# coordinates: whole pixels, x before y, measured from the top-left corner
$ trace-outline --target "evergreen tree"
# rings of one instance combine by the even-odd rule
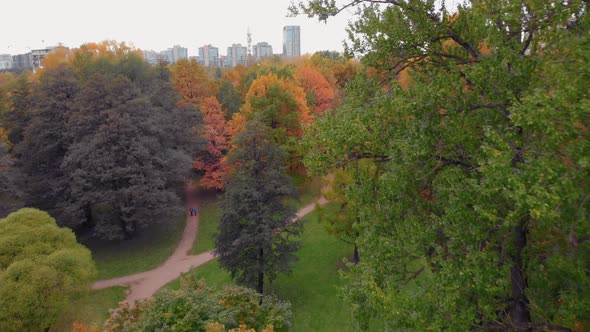
[[[291,264],[295,259],[294,253],[299,243],[292,238],[300,232],[300,223],[294,223],[294,208],[286,203],[288,199],[296,196],[295,191],[290,179],[285,172],[285,163],[286,153],[270,140],[270,129],[255,120],[249,122],[243,132],[237,135],[234,142],[236,147],[229,156],[230,172],[226,181],[222,218],[220,222],[216,253],[219,257],[222,267],[230,271],[232,277],[240,284],[255,288],[262,295],[264,288],[264,279],[273,280],[278,272],[289,272]]]

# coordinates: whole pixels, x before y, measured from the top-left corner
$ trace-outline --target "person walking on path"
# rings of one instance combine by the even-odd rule
[[[191,216],[196,216],[198,215],[198,211],[196,207],[193,207],[189,208],[190,217]]]

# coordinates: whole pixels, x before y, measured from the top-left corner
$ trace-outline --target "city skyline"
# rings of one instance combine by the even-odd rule
[[[111,40],[128,43],[142,50],[164,50],[173,45],[181,45],[188,48],[189,56],[198,55],[198,47],[208,44],[224,47],[240,43],[247,46],[247,31],[249,27],[252,32],[252,45],[264,41],[278,49],[282,43],[282,27],[292,25],[299,25],[301,29],[301,54],[325,50],[343,51],[342,43],[346,38],[345,27],[352,14],[346,11],[338,17],[329,19],[327,23],[322,23],[304,16],[294,17],[286,17],[290,0],[263,1],[255,0],[248,2],[229,0],[214,3],[190,3],[180,0],[170,0],[164,7],[149,1],[140,7],[133,2],[116,2],[112,0],[89,4],[84,1],[57,0],[50,2],[33,0],[27,3],[27,8],[35,8],[34,11],[25,10],[23,3],[12,2],[6,3],[3,9],[11,13],[23,13],[23,15],[9,15],[0,22],[0,30],[12,32],[0,35],[0,53],[19,54],[61,43],[70,47],[77,47],[83,43]],[[22,21],[24,17],[35,24],[22,25]]]

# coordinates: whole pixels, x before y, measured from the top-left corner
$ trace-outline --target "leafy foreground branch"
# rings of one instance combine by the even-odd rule
[[[358,8],[356,19],[349,27],[348,51],[361,57],[366,69],[348,84],[347,97],[341,107],[315,122],[303,140],[308,152],[304,160],[306,167],[318,174],[344,172],[338,191],[344,220],[353,222],[350,228],[362,260],[346,274],[345,297],[352,302],[359,327],[364,330],[375,320],[392,329],[465,331],[470,330],[566,331],[587,329],[590,325],[590,203],[590,163],[588,157],[590,146],[588,83],[590,79],[590,19],[588,1],[517,0],[474,0],[449,11],[437,1],[404,0],[380,1],[348,1],[314,0],[301,2],[294,10],[324,20],[348,8]]]

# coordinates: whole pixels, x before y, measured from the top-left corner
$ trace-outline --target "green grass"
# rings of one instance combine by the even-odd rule
[[[220,290],[225,286],[234,284],[230,277],[229,273],[221,268],[218,260],[213,260],[193,270],[188,274],[195,275],[197,278],[205,280],[207,286],[211,287],[211,288]],[[173,289],[175,290],[180,288],[180,278],[171,282],[162,288]]]
[[[352,318],[347,305],[338,295],[338,287],[343,286],[337,271],[343,267],[343,258],[352,256],[352,248],[339,240],[329,235],[322,224],[318,222],[317,212],[313,212],[304,219],[304,231],[302,235],[302,246],[298,252],[299,261],[293,267],[292,275],[280,275],[267,290],[280,298],[289,300],[292,305],[294,316],[294,331],[351,331],[353,325]]]
[[[294,331],[351,331],[353,325],[352,318],[347,305],[338,295],[338,289],[342,284],[337,271],[343,267],[343,258],[352,256],[352,248],[328,234],[318,220],[316,211],[303,219],[304,225],[304,231],[301,237],[302,241],[302,246],[297,254],[300,260],[293,265],[293,274],[281,276],[267,287],[267,291],[276,295],[280,298],[291,302],[294,315]],[[217,261],[212,261],[190,272],[204,279],[207,285],[217,289],[232,283],[227,272],[222,269]],[[177,290],[179,286],[179,279],[165,286]],[[329,204],[325,209],[332,209]]]
[[[50,331],[60,332],[71,331],[72,325],[75,321],[82,322],[88,327],[94,324],[100,328],[109,316],[109,309],[113,309],[117,307],[118,303],[125,299],[125,287],[114,287],[110,288],[90,291],[79,298],[71,302],[69,306],[56,323],[52,327]]]
[[[192,254],[199,254],[211,250],[215,248],[215,236],[216,238],[218,224],[222,213],[221,206],[223,199],[221,195],[206,195],[201,198],[199,202],[199,224],[196,241],[193,245]]]
[[[173,252],[181,238],[186,221],[186,217],[184,213],[180,216],[177,216],[164,223],[158,223],[140,231],[136,237],[130,240],[103,241],[95,240],[89,240],[84,243],[92,252],[98,271],[98,279],[106,279],[146,271],[157,267],[165,261]]]

